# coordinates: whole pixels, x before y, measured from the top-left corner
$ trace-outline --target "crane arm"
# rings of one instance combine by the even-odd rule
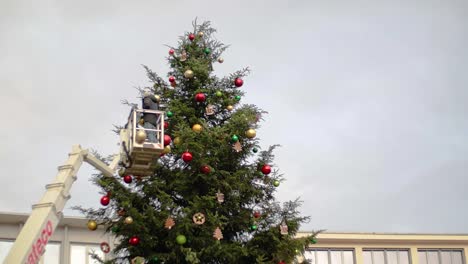
[[[33,205],[31,214],[22,229],[5,260],[3,264],[34,264],[38,263],[50,238],[54,232],[59,222],[63,216],[62,211],[66,203],[70,197],[69,193],[73,183],[77,178],[76,174],[84,161],[90,164],[108,177],[112,177],[120,159],[120,154],[115,155],[111,164],[107,165],[79,145],[74,145],[68,159],[64,165],[58,167],[58,173],[53,183],[46,185],[46,192],[38,204]]]

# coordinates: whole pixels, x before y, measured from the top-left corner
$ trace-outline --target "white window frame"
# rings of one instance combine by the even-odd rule
[[[352,252],[353,260],[353,264],[357,264],[356,261],[356,259],[355,248],[320,248],[310,247],[305,250],[307,251],[312,251],[314,252],[321,251],[325,251],[327,252],[328,264],[331,264],[331,252],[334,251],[340,251],[341,259],[341,263],[344,263],[344,256],[343,252],[345,251],[349,251]],[[317,254],[315,253],[314,256],[314,263],[317,264]]]
[[[419,253],[425,253],[426,255],[426,261],[427,259],[427,253],[430,252],[437,252],[438,263],[441,264],[442,264],[442,261],[441,252],[460,252],[461,254],[462,260],[462,264],[466,264],[465,256],[463,248],[419,248],[418,247],[417,252],[419,256]],[[452,259],[452,255],[450,255],[451,257],[451,263],[453,262]]]
[[[362,251],[364,255],[364,252],[371,252],[371,260],[372,264],[374,264],[374,252],[378,251],[379,252],[383,252],[384,254],[384,264],[388,264],[387,251],[395,251],[400,252],[398,251],[403,251],[407,252],[408,256],[408,263],[411,264],[412,264],[411,253],[411,252],[409,248],[363,248]],[[397,256],[397,264],[400,264],[400,257],[398,253]]]
[[[70,256],[69,263],[71,263],[71,257],[72,247],[75,246],[81,246],[85,247],[85,255],[86,253],[85,263],[82,264],[90,264],[89,261],[89,254],[93,248],[97,248],[97,250],[100,250],[100,244],[96,244],[80,243],[70,243]],[[104,252],[104,260],[108,260],[106,255]]]

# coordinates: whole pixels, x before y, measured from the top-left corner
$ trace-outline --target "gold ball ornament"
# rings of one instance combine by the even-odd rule
[[[224,61],[224,59],[222,58],[218,58],[218,62],[221,63],[225,62]]]
[[[161,95],[155,95],[155,98],[157,102],[160,102],[161,97],[159,96]]]
[[[231,105],[229,105],[225,108],[229,111],[231,111],[235,108]]]
[[[195,124],[192,126],[192,130],[197,133],[200,133],[203,129],[203,127],[199,124]]]
[[[198,31],[198,36],[201,37],[202,37],[204,36],[204,32],[200,31],[199,33]]]
[[[142,144],[146,139],[147,135],[146,137],[146,132],[143,130],[139,130],[136,132],[135,139],[138,144]]]
[[[165,146],[162,153],[165,154],[171,153],[171,148],[168,144],[167,146]]]
[[[250,139],[254,138],[256,135],[256,131],[253,129],[252,128],[248,129],[245,133],[246,137]]]
[[[92,231],[96,230],[97,228],[97,222],[93,220],[89,220],[87,224],[87,228]]]
[[[125,218],[124,221],[125,224],[132,224],[134,220],[133,219],[131,216],[129,216]]]
[[[191,70],[186,70],[184,73],[184,77],[190,79],[194,77],[194,72]]]
[[[180,137],[175,137],[177,138],[174,138],[173,142],[175,146],[177,146],[181,144],[182,143],[182,139],[181,141]]]

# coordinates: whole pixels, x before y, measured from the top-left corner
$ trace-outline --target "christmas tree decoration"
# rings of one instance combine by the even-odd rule
[[[102,252],[106,254],[110,252],[110,246],[107,242],[104,242],[100,243],[100,248]]]
[[[250,139],[254,138],[256,135],[256,131],[253,129],[252,128],[248,129],[245,133],[246,137]]]
[[[216,192],[216,197],[219,204],[220,202],[220,204],[224,202],[224,198],[225,198],[224,194],[222,193],[218,190],[217,194]]]
[[[165,121],[164,122],[164,129],[168,129],[169,127],[169,122]]]
[[[160,95],[155,95],[154,97],[158,103],[159,101],[160,103],[161,98]]]
[[[204,36],[204,32],[200,31],[199,33],[198,31],[198,36],[201,37],[202,37]]]
[[[215,239],[219,241],[219,240],[223,239],[223,235],[221,229],[218,227],[216,227],[215,232],[214,230],[213,236]]]
[[[188,79],[190,79],[194,77],[194,72],[191,70],[186,70],[184,73],[184,77]]]
[[[211,170],[210,166],[206,165],[202,165],[200,168],[200,172],[204,174],[208,174],[212,171]]]
[[[218,58],[218,62],[221,63],[225,62],[224,61],[224,59],[222,58]]]
[[[243,80],[240,78],[236,78],[234,81],[234,85],[237,87],[241,87],[243,84]]]
[[[170,54],[168,55],[174,55],[175,52],[174,49],[170,49],[168,53]]]
[[[87,224],[87,228],[92,231],[96,230],[98,226],[96,221],[92,220],[89,220]]]
[[[169,78],[169,82],[172,83],[173,83],[177,80],[176,79],[174,76],[170,76]]]
[[[211,53],[211,50],[209,48],[205,48],[204,51],[205,54],[207,55]]]
[[[170,136],[166,134],[165,136],[164,134],[164,146],[166,146],[170,144],[172,140]]]
[[[117,226],[113,226],[111,229],[111,230],[113,233],[117,233],[121,231],[120,230]]]
[[[261,213],[259,211],[255,211],[253,214],[254,218],[258,219],[259,217],[260,219]]]
[[[269,165],[265,164],[264,164],[261,169],[262,173],[266,175],[270,174],[271,172],[271,167]]]
[[[231,142],[237,142],[239,139],[237,135],[233,135],[231,138]]]
[[[132,236],[129,240],[129,244],[133,246],[137,246],[140,242],[140,239],[136,236]]]
[[[190,33],[188,37],[190,41],[193,41],[195,38],[195,36],[192,32],[191,35]]]
[[[316,244],[317,243],[317,239],[314,237],[312,237],[310,241],[312,244]]]
[[[182,158],[184,162],[188,162],[187,163],[192,161],[193,157],[191,153],[189,152],[185,152],[182,154]]]
[[[143,130],[138,130],[136,133],[135,137],[135,141],[139,144],[141,144],[146,140],[147,136],[145,131]]]
[[[229,111],[231,111],[235,108],[231,105],[229,105],[225,108]]]
[[[175,222],[173,218],[172,217],[168,217],[165,222],[164,228],[165,226],[165,228],[170,230],[175,224]]]
[[[182,245],[186,243],[187,241],[186,237],[183,235],[178,235],[176,238],[176,242],[180,245]]]
[[[205,114],[209,116],[214,115],[215,113],[215,107],[212,105],[208,105],[205,109]]]
[[[145,264],[145,262],[146,262],[144,258],[140,256],[138,256],[136,257],[131,260],[131,264]]]
[[[253,153],[257,153],[258,151],[258,149],[254,147],[252,150]]]
[[[258,226],[256,224],[252,224],[250,228],[253,232],[254,231],[258,229]]]
[[[176,139],[175,137],[173,142],[175,146],[177,146],[181,144],[181,140],[180,137],[176,137]]]
[[[280,226],[280,234],[283,235],[287,235],[289,234],[288,229],[288,227],[285,221],[283,220]]]
[[[173,112],[169,111],[167,111],[166,114],[167,117],[169,118],[173,117]]]
[[[281,262],[278,262],[278,264],[285,264],[287,263],[283,261],[279,261]]]
[[[175,88],[177,86],[176,82],[172,82],[171,84],[170,82],[171,87]]]
[[[168,145],[164,147],[162,154],[167,154],[171,153],[172,150],[170,146]]]
[[[138,123],[142,126],[144,125],[144,120],[145,119],[141,118]]]
[[[233,149],[237,152],[238,152],[242,151],[242,147],[239,141],[235,142],[233,145]]]
[[[200,103],[205,101],[206,99],[206,97],[204,93],[197,93],[195,96],[195,101]]]
[[[199,213],[194,214],[192,218],[193,222],[198,225],[201,225],[205,223],[206,219],[204,214],[199,212]]]
[[[215,95],[218,97],[220,97],[224,94],[220,91],[216,91]]]
[[[151,258],[149,264],[154,264],[158,263],[159,260],[158,257],[155,256]]]
[[[122,177],[125,175],[125,168],[120,168],[118,171],[118,175]]]
[[[197,133],[200,133],[203,129],[203,127],[199,124],[195,124],[192,126],[192,130]]]
[[[132,176],[130,175],[126,175],[123,177],[123,181],[128,184],[130,184],[132,181]]]
[[[132,224],[134,221],[132,217],[131,216],[127,216],[124,220],[124,223],[127,224]]]
[[[109,205],[110,201],[110,197],[106,195],[107,196],[103,196],[100,201],[101,203],[101,205],[105,206]]]
[[[118,216],[125,216],[126,212],[124,209],[121,209],[117,211]]]
[[[237,95],[236,97],[235,95],[235,100],[238,101],[239,101],[241,100],[241,96]]]
[[[181,55],[179,59],[181,62],[185,62],[187,59],[187,54],[185,50],[181,53]]]
[[[281,183],[277,180],[274,180],[273,185],[274,187],[278,187],[280,184]]]

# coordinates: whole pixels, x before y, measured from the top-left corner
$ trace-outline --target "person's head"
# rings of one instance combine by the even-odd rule
[[[153,93],[149,90],[144,90],[143,95],[143,97],[152,97],[153,95]]]

